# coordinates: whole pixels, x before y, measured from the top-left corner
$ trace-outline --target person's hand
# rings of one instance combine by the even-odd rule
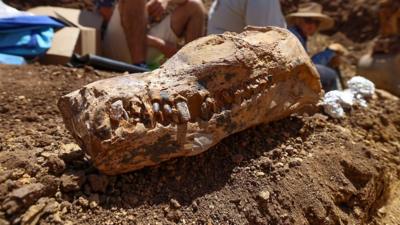
[[[150,17],[157,21],[161,20],[161,18],[167,8],[168,2],[167,0],[151,0],[146,4],[148,14]]]
[[[178,50],[178,48],[176,44],[170,42],[164,41],[163,45],[160,49],[160,51],[166,56],[164,57],[171,58]]]
[[[328,48],[333,51],[338,55],[344,56],[348,55],[349,52],[348,51],[344,46],[338,43],[332,43],[334,44],[330,44]]]
[[[335,52],[335,56],[330,60],[329,65],[334,68],[339,68],[339,67],[342,63],[347,61],[346,58],[346,57],[349,53],[347,49],[342,45],[338,43],[334,43],[332,44],[327,48]]]

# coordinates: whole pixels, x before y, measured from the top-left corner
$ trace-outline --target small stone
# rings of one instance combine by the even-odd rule
[[[71,203],[67,201],[63,201],[60,205],[60,209],[61,209],[63,213],[65,213],[69,211],[71,209],[72,205]]]
[[[57,176],[62,174],[65,170],[66,166],[64,161],[58,157],[53,155],[50,155],[48,159],[46,165],[49,169],[49,172]]]
[[[388,214],[387,213],[386,207],[384,206],[380,208],[379,207],[378,214],[381,216]]]
[[[196,212],[199,208],[198,203],[195,201],[193,201],[192,206],[193,212]]]
[[[78,202],[80,206],[81,204],[81,206],[86,208],[87,207],[89,206],[89,201],[85,198],[81,196],[80,198],[79,196]]]
[[[296,167],[301,165],[303,160],[304,159],[298,158],[296,158],[298,157],[291,159],[289,163],[289,166],[292,167]]]
[[[70,144],[63,145],[62,148],[62,153],[61,157],[65,162],[66,163],[70,163],[77,160],[81,160],[84,156],[84,153],[78,145],[74,143],[68,143]]]
[[[40,155],[43,157],[48,159],[53,156],[53,157],[57,155],[56,154],[52,152],[43,151]],[[45,149],[46,151],[46,146]],[[50,150],[49,148],[48,150]]]
[[[9,108],[8,107],[4,105],[0,105],[0,113],[3,114],[9,112]]]
[[[258,198],[263,201],[267,201],[270,197],[270,192],[268,191],[260,191],[258,194]]]
[[[7,214],[13,214],[17,212],[22,208],[23,208],[27,207],[31,205],[43,196],[45,195],[45,187],[43,184],[39,183],[34,183],[22,187],[15,190],[10,193],[9,194],[7,198],[3,203],[2,209],[6,210]]]
[[[37,223],[44,214],[46,214],[53,213],[57,211],[59,207],[59,204],[53,199],[45,198],[41,198],[36,204],[31,206],[23,215],[21,220],[21,224],[29,224],[33,225]]]
[[[89,198],[90,204],[89,202],[89,207],[92,209],[97,208],[100,202],[100,198],[98,194],[92,194]]]
[[[91,201],[89,204],[89,207],[92,209],[94,209],[98,207],[98,205],[95,201]]]
[[[62,191],[67,192],[75,191],[80,190],[86,179],[84,171],[76,171],[72,172],[69,172],[61,176],[61,185]]]
[[[178,223],[183,215],[183,214],[180,210],[176,210],[174,211],[169,211],[166,216],[167,218],[168,219],[177,223],[177,221]]]
[[[170,202],[172,207],[176,209],[180,208],[181,207],[180,203],[176,200],[175,199],[171,199]]]
[[[295,151],[294,147],[289,145],[289,146],[286,147],[285,150],[289,155],[293,155],[295,152]]]
[[[256,172],[256,174],[257,177],[262,177],[266,175],[264,174],[266,173],[260,171]]]
[[[264,169],[270,170],[272,166],[273,162],[270,158],[266,157],[262,157],[261,160],[260,166]]]
[[[14,169],[11,174],[10,179],[15,180],[19,179],[20,178],[25,174],[25,170],[21,168],[16,168],[18,169]]]
[[[46,195],[47,196],[54,196],[58,190],[59,187],[61,182],[60,182],[59,178],[56,177],[51,175],[44,175],[39,178],[40,182],[41,183],[45,185],[46,191],[45,189]]]

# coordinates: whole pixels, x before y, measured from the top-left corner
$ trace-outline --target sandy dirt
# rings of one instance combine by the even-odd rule
[[[92,81],[116,75],[85,69],[74,69],[34,65],[19,68],[7,66],[0,67],[0,144],[0,196],[1,206],[0,217],[3,224],[24,222],[31,224],[40,218],[40,224],[265,224],[360,224],[373,222],[376,214],[383,220],[391,217],[382,217],[382,208],[390,197],[391,184],[400,178],[400,130],[399,99],[381,92],[376,95],[367,109],[354,109],[345,120],[333,120],[320,113],[310,116],[295,116],[267,125],[262,125],[229,137],[207,152],[198,156],[174,160],[156,167],[117,176],[106,176],[99,174],[65,129],[56,106],[58,97]],[[394,207],[390,200],[385,212]]]

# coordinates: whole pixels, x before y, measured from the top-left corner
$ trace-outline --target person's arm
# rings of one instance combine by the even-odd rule
[[[280,4],[279,0],[251,0],[253,1],[248,1],[246,9],[245,20],[246,25],[259,26],[275,26],[279,27],[286,28],[286,24],[285,19],[282,13]]]
[[[170,43],[162,39],[149,35],[147,35],[147,45],[151,47],[153,47],[157,49],[161,52],[168,58],[172,57],[178,50],[176,44]]]
[[[327,66],[336,55],[335,52],[328,48],[325,49],[325,50],[318,53],[313,56],[312,55],[312,60],[314,64],[319,64]]]
[[[188,0],[151,0],[147,2],[147,10],[149,17],[154,19],[155,21],[159,21],[165,12],[167,8],[170,4],[179,5],[185,4]]]
[[[120,0],[119,3],[119,11],[120,9],[122,27],[123,27],[131,57],[133,64],[142,63],[145,61],[147,45],[147,36],[146,38],[147,30],[147,19],[146,0]]]
[[[348,50],[342,45],[338,43],[333,43],[328,46],[325,50],[317,54],[316,54],[312,57],[312,61],[316,64],[320,64],[328,66],[335,68],[339,67],[343,60],[346,61],[345,56],[349,55],[348,54]]]

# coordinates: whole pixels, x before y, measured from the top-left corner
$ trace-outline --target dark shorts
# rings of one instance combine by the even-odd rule
[[[116,2],[116,0],[94,0],[94,2],[97,8],[106,7],[113,7]]]
[[[325,91],[326,92],[339,89],[338,85],[340,81],[339,80],[339,74],[333,69],[327,66],[326,66],[319,64],[315,64],[315,65],[320,76],[321,81],[323,88]]]

